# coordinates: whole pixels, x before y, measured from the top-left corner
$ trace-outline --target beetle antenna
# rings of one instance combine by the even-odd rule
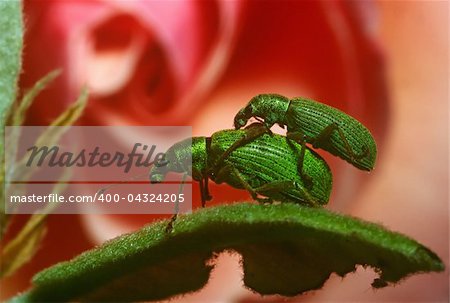
[[[148,176],[148,172],[145,173],[141,174],[140,174],[127,179],[123,180],[118,183],[112,184],[104,187],[98,190],[96,194],[99,195],[103,194],[108,190],[114,187],[128,183],[131,181],[137,180],[142,178]],[[154,163],[154,161],[152,161],[149,165],[148,167],[151,167]]]

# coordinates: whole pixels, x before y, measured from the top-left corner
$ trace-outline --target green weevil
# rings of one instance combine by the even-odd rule
[[[265,125],[269,130],[275,123],[287,129],[287,137],[301,143],[304,149],[305,143],[310,143],[313,147],[325,150],[336,156],[340,157],[359,169],[369,171],[373,169],[376,161],[377,149],[375,141],[369,130],[354,118],[335,108],[306,98],[295,98],[291,99],[277,94],[261,94],[251,99],[247,105],[238,112],[234,119],[234,129],[239,129],[247,124],[248,120],[253,117]],[[306,173],[302,170],[302,159],[298,162],[300,174]]]
[[[169,171],[190,175],[192,179],[199,182],[202,204],[211,199],[208,188],[208,179],[219,184],[224,182],[235,188],[247,190],[256,201],[263,202],[279,201],[305,204],[312,206],[318,206],[328,203],[332,186],[332,176],[328,165],[318,154],[307,148],[304,153],[304,162],[303,169],[311,178],[312,183],[307,186],[298,173],[297,163],[302,146],[282,136],[274,134],[268,134],[265,125],[256,123],[244,129],[238,130],[224,130],[216,132],[210,137],[196,137],[181,141],[170,147],[165,154],[164,165],[154,165],[150,172],[150,183],[162,182]]]

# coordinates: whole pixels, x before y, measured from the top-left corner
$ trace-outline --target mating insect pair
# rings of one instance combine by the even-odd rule
[[[235,130],[227,130],[216,132],[210,137],[196,137],[173,145],[166,153],[167,167],[153,167],[150,173],[151,183],[161,182],[168,171],[184,173],[199,182],[203,207],[210,198],[208,184],[209,179],[217,183],[226,183],[236,188],[247,190],[255,200],[262,202],[281,201],[317,206],[328,203],[332,185],[332,175],[326,162],[316,153],[307,147],[305,143],[310,143],[315,148],[321,148],[343,159],[362,170],[373,170],[376,157],[376,144],[370,132],[358,121],[337,109],[306,99],[298,98],[290,100],[280,95],[268,94],[255,96],[244,108],[239,111],[234,120]],[[270,129],[275,123],[287,128],[286,137],[270,133]],[[252,116],[262,123],[253,124],[242,130]],[[186,157],[192,150],[192,162],[186,161]]]

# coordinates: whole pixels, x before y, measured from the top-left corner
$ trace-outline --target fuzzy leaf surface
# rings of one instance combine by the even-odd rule
[[[130,301],[159,300],[200,289],[207,283],[212,266],[211,259],[224,250],[231,250],[241,254],[244,273],[244,282],[247,287],[260,294],[278,294],[286,296],[293,296],[309,290],[320,289],[333,271],[341,276],[353,271],[358,264],[374,267],[380,275],[371,286],[381,287],[394,283],[411,274],[443,270],[444,265],[437,255],[419,243],[401,234],[389,231],[381,226],[321,209],[303,207],[295,204],[261,205],[246,203],[207,208],[178,218],[171,234],[165,233],[166,220],[145,227],[139,231],[112,240],[67,262],[60,263],[37,274],[33,280],[33,288],[28,292],[12,300],[18,302],[54,301]]]
[[[1,30],[0,41],[0,114],[1,124],[3,127],[6,112],[10,106],[16,99],[17,87],[17,82],[18,76],[21,70],[21,59],[23,40],[22,6],[21,1],[20,0],[11,0],[9,1],[0,1],[0,26]],[[3,129],[1,134],[3,135]]]

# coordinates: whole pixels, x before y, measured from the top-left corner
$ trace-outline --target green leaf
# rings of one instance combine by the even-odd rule
[[[1,31],[0,40],[0,125],[4,126],[4,123],[6,112],[10,106],[16,99],[17,86],[18,76],[21,70],[21,59],[23,40],[22,7],[22,2],[18,0],[11,0],[9,1],[0,1],[0,27]],[[3,148],[3,140],[1,140],[0,150]],[[0,135],[3,136],[3,128]]]
[[[11,114],[11,120],[9,125],[18,126],[22,125],[24,120],[25,120],[26,114],[29,108],[36,97],[45,89],[61,74],[61,70],[58,69],[50,72],[42,78],[36,82],[32,88],[26,92],[21,101],[14,110]]]
[[[36,141],[36,145],[54,145],[68,129],[60,126],[71,126],[81,116],[87,104],[88,98],[88,90],[84,88],[75,102],[71,104],[65,111],[58,116]],[[16,126],[20,126],[24,121],[28,110],[35,98],[45,89],[61,74],[61,70],[58,69],[50,72],[34,84],[34,86],[25,93],[19,104],[14,103],[10,105],[5,122],[9,125]],[[6,179],[15,179],[27,180],[36,171],[28,169],[24,171],[19,169],[11,170],[16,167],[25,167],[22,165],[26,160],[26,155],[19,161],[19,165],[13,166],[12,164],[9,171],[5,171],[5,158],[16,159],[18,144],[21,134],[21,128],[14,128],[9,135],[7,145],[5,149],[0,149],[0,180],[3,185],[5,180],[5,175],[10,176]],[[0,238],[1,240],[8,226],[10,216],[5,213],[5,202],[3,198],[0,198]],[[0,189],[0,197],[4,197],[8,190],[7,185]],[[1,141],[3,146],[3,139]]]
[[[32,259],[39,247],[46,230],[45,221],[47,214],[51,212],[56,205],[50,205],[46,208],[47,213],[41,215],[35,214],[27,221],[23,227],[15,236],[11,241],[3,245],[0,250],[0,278],[11,275],[24,264]],[[87,103],[88,97],[87,89],[83,89],[78,99],[53,121],[37,139],[36,145],[54,145],[69,128],[60,126],[70,126],[81,116]],[[36,96],[44,89],[60,74],[60,70],[55,70],[44,77],[35,84],[32,89],[25,94],[20,103],[11,105],[7,122],[12,125],[19,126],[23,123],[26,113]],[[3,173],[0,176],[1,181],[4,185],[0,191],[2,197],[7,193],[9,189],[8,184],[4,184],[4,177],[5,173],[12,175],[18,175],[16,178],[23,181],[27,180],[37,171],[29,169],[17,169],[5,172],[4,156],[0,161],[0,169]],[[20,128],[14,128],[10,135],[5,152],[9,154],[10,159],[16,158],[18,141],[20,137]],[[10,215],[5,213],[5,203],[4,199],[0,198],[0,238],[1,240],[8,226]],[[55,184],[52,193],[58,193],[63,191],[64,183]],[[65,169],[61,178],[65,180],[69,179],[70,171]],[[24,155],[19,162],[23,163],[27,160]],[[23,164],[18,167],[25,167]]]
[[[127,301],[158,300],[201,289],[207,281],[212,268],[211,261],[220,251],[233,250],[243,255],[244,281],[246,286],[261,294],[275,294],[293,296],[309,290],[320,288],[333,271],[342,276],[355,270],[355,264],[367,265],[376,268],[380,276],[372,285],[380,288],[414,273],[444,270],[444,264],[433,252],[410,238],[387,230],[381,226],[338,214],[322,209],[308,208],[293,204],[263,205],[238,203],[236,204],[203,209],[191,214],[178,217],[171,234],[165,233],[166,220],[148,226],[137,232],[119,237],[68,262],[60,263],[37,274],[33,279],[33,289],[12,301],[21,302],[54,301]]]
[[[4,245],[0,252],[0,278],[4,278],[13,274],[22,266],[31,260],[39,248],[41,241],[45,235],[47,229],[45,223],[48,215],[55,208],[59,206],[55,204],[48,204],[45,209],[44,214],[33,214],[21,230],[17,233],[13,239]],[[52,193],[62,193],[68,184],[58,183],[52,188]],[[71,173],[70,170],[64,170],[64,176],[68,177]]]
[[[83,88],[79,96],[76,101],[59,116],[52,122],[50,126],[68,126],[73,124],[79,119],[83,112],[87,104],[88,98],[88,88]]]
[[[4,128],[6,117],[13,107],[18,88],[18,78],[21,71],[22,59],[23,37],[22,1],[18,0],[13,0],[9,1],[0,1],[0,27],[1,31],[0,40],[0,138],[0,159],[1,164],[0,171],[1,180],[3,185],[4,165]],[[0,240],[6,228],[8,220],[8,216],[4,212],[4,186],[1,187],[0,194]]]
[[[84,88],[75,102],[69,106],[66,110],[55,119],[36,140],[35,145],[38,146],[50,146],[55,145],[68,130],[70,125],[80,118],[87,104],[88,98],[88,90]],[[28,160],[27,155],[24,155],[16,167],[23,168],[21,169],[16,169],[13,173],[14,175],[8,179],[15,179],[26,180],[35,172],[24,165]]]
[[[40,243],[46,232],[46,228],[44,223],[45,215],[34,214],[27,222],[25,226],[14,239],[7,243],[1,252],[0,259],[0,278],[6,277],[12,274],[35,255]]]
[[[11,104],[5,121],[8,126],[21,126],[25,119],[27,111],[36,97],[62,72],[60,70],[56,70],[49,73],[35,83],[33,87],[26,92],[19,104],[15,103]],[[4,164],[5,158],[11,159],[15,159],[17,154],[18,144],[21,134],[21,128],[13,128],[6,141],[6,145],[5,149],[0,151],[1,157],[2,155],[1,162],[2,169],[4,169],[5,163]],[[5,173],[11,180],[11,175],[19,172],[6,171]],[[0,176],[2,183],[4,182],[4,176],[3,174]],[[11,170],[15,166],[10,166]],[[3,157],[3,153],[7,155]]]

